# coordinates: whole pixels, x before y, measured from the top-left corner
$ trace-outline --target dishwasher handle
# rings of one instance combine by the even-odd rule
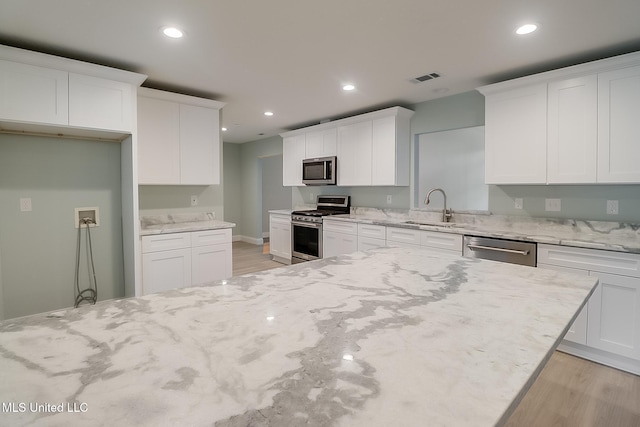
[[[501,252],[520,255],[525,256],[529,255],[530,251],[528,250],[517,250],[501,248],[481,245],[473,244],[467,244],[467,247],[472,251],[477,249],[484,250],[492,251]]]

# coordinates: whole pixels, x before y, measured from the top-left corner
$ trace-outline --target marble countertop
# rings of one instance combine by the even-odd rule
[[[559,245],[585,248],[598,249],[640,254],[640,224],[578,220],[552,219],[541,219],[510,216],[476,215],[463,217],[462,221],[447,224],[438,220],[407,217],[371,217],[360,214],[351,214],[347,215],[333,215],[330,219],[337,220],[434,231],[485,237],[490,237]],[[433,225],[410,224],[405,221],[426,221]]]
[[[185,232],[210,230],[215,229],[233,228],[237,224],[215,219],[214,213],[180,213],[178,214],[154,215],[141,217],[140,224],[140,236]]]
[[[434,253],[420,248],[383,248],[279,268],[201,286],[0,322],[0,399],[4,406],[3,421],[9,425],[113,425],[320,426],[415,426],[419,425],[490,426],[503,423],[530,386],[598,282],[591,277]]]
[[[293,212],[292,211],[291,209],[280,209],[278,210],[269,210],[268,212],[271,214],[276,214],[289,215]]]

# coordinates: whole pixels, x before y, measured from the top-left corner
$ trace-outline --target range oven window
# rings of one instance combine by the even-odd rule
[[[292,227],[293,237],[292,235],[293,247],[293,252],[304,254],[319,258],[323,255],[320,252],[320,239],[322,239],[320,228],[315,228],[294,224]]]

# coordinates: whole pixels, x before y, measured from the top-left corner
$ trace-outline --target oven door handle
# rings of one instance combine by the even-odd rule
[[[525,256],[529,255],[530,251],[528,250],[515,250],[488,246],[472,244],[467,244],[467,247],[472,251],[476,249],[492,251],[507,253],[520,255]]]
[[[320,229],[322,226],[322,224],[313,223],[309,222],[300,222],[292,221],[292,226],[300,226],[310,228]]]

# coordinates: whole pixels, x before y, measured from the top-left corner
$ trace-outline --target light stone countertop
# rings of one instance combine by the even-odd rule
[[[140,236],[174,233],[184,232],[201,231],[217,229],[233,228],[237,224],[215,219],[215,215],[209,212],[207,213],[185,213],[158,215],[142,216],[140,222]]]
[[[597,278],[430,252],[420,248],[383,248],[269,270],[212,284],[15,319],[0,323],[0,401],[27,408],[1,414],[6,425],[142,426],[187,425],[245,426],[250,425],[291,426],[491,426],[503,423],[535,379],[597,283]],[[59,405],[63,412],[30,412],[32,403]],[[69,408],[82,408],[86,411],[70,412]]]
[[[597,249],[640,254],[640,224],[566,219],[547,219],[511,216],[489,215],[460,215],[458,220],[454,219],[453,224],[445,224],[431,215],[426,219],[409,214],[408,216],[376,215],[353,213],[348,215],[335,215],[328,218],[332,220],[338,220],[414,229],[418,229],[476,236],[498,238],[585,248]],[[433,225],[406,224],[411,220],[431,222]]]
[[[291,215],[292,211],[291,209],[280,209],[276,210],[270,210],[268,211],[271,215],[272,214]]]

